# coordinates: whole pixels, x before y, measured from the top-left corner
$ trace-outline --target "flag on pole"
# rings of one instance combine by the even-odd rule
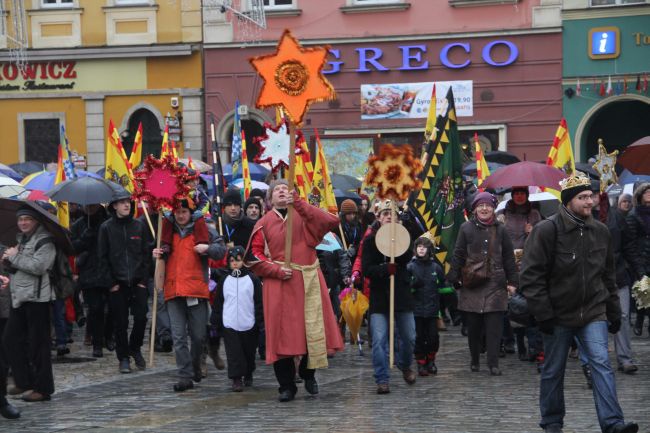
[[[483,153],[480,143],[478,139],[478,135],[479,134],[475,133],[474,138],[475,151],[475,155],[477,174],[477,185],[480,187],[485,179],[490,175],[489,168],[485,159]]]
[[[132,171],[141,165],[142,159],[142,123],[140,122],[138,127],[129,159],[130,167]]]
[[[191,156],[188,156],[188,168],[195,170],[196,168],[195,164],[194,164],[192,159]]]
[[[241,149],[242,173],[244,189],[244,200],[247,200],[249,197],[252,189],[251,184],[251,179],[247,154],[245,134],[243,130],[241,132]]]
[[[576,94],[577,96],[581,96],[582,91],[579,77],[577,80],[576,87]]]
[[[118,133],[114,126],[112,119],[109,121],[108,134],[106,144],[105,178],[119,184],[132,194],[133,191],[133,175],[131,170],[123,147]]]
[[[314,171],[309,151],[304,138],[297,143],[298,148],[296,158],[294,182],[298,188],[298,191],[302,199],[309,201],[309,197],[312,191],[313,186],[312,185],[313,173]]]
[[[546,164],[560,169],[569,175],[575,171],[575,162],[570,137],[567,126],[566,120],[563,117],[557,130],[550,150],[547,159]]]
[[[328,169],[327,163],[323,149],[317,130],[314,130],[317,147],[317,154],[313,178],[313,190],[320,198],[320,208],[335,214],[338,212],[338,208],[335,197]]]
[[[640,75],[637,75],[637,78],[635,88],[636,91],[639,92],[641,91],[641,80]]]
[[[64,145],[62,141],[58,149],[57,170],[56,172],[54,184],[58,184],[66,180],[66,172],[64,158]],[[57,210],[57,215],[60,225],[66,228],[69,228],[70,221],[69,220],[69,206],[68,202],[56,202]],[[63,127],[62,129],[62,137],[63,135]]]
[[[601,97],[604,97],[606,94],[606,90],[604,82],[601,79],[599,90],[599,92],[598,92]]]
[[[609,97],[609,95],[612,95],[613,91],[612,83],[611,78],[611,76],[608,76],[608,81],[605,94],[606,93]]]
[[[436,130],[435,128],[436,124],[437,110],[436,91],[436,87],[434,82],[433,86],[431,98],[425,129],[425,142],[429,142],[431,140],[435,138]]]
[[[239,170],[242,158],[242,135],[241,124],[238,112],[239,112],[239,102],[237,99],[235,107],[231,152],[231,161],[232,181],[242,176]]]
[[[77,177],[74,164],[71,158],[71,152],[69,146],[69,142],[67,138],[65,133],[65,129],[63,125],[61,125],[60,132],[60,146],[62,154],[62,160],[63,168],[65,175],[65,179],[73,179]]]
[[[161,146],[160,159],[163,159],[166,155],[170,153],[169,140],[169,134],[168,130],[169,128],[167,124],[165,124]]]
[[[439,132],[430,145],[424,165],[424,169],[421,175],[423,186],[419,191],[414,191],[409,199],[409,208],[418,223],[425,232],[430,232],[436,244],[436,256],[447,272],[450,267],[450,261],[461,224],[465,221],[463,209],[464,197],[464,191],[462,177],[462,151],[458,134],[456,113],[455,109],[453,91],[450,87],[444,101],[444,113],[437,117],[436,127]]]

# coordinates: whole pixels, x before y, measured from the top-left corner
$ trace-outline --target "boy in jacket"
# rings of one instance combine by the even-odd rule
[[[439,314],[440,304],[439,288],[444,286],[444,273],[441,266],[434,259],[433,242],[423,235],[414,242],[414,256],[407,266],[411,276],[411,288],[414,298],[414,315],[416,335],[414,352],[418,367],[418,375],[425,376],[438,373],[435,363],[436,354],[439,349],[439,338],[436,320]]]
[[[146,364],[141,352],[147,320],[148,283],[152,244],[149,229],[140,221],[133,218],[134,207],[129,193],[126,191],[113,197],[108,209],[112,216],[100,226],[98,236],[98,255],[103,275],[107,278],[105,286],[109,288],[109,301],[114,320],[116,347],[116,353],[119,363],[119,371],[125,374],[131,372],[130,357],[132,357],[138,369],[145,370]],[[127,335],[129,323],[129,310],[133,316],[134,322],[130,337]]]

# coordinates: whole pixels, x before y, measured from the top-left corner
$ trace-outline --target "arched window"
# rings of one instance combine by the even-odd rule
[[[145,108],[140,108],[131,115],[128,121],[128,127],[122,134],[122,139],[127,157],[130,156],[139,124],[142,123],[143,129],[143,143],[142,153],[143,157],[149,154],[153,154],[157,159],[160,155],[162,141],[161,126],[156,116],[149,110]]]

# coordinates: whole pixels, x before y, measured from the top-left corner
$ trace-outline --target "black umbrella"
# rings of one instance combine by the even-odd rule
[[[361,202],[361,197],[357,193],[350,191],[344,191],[338,188],[334,188],[334,193],[337,204],[339,208],[343,200],[349,199],[353,200],[359,206]]]
[[[511,153],[503,151],[489,151],[484,154],[486,161],[491,162],[507,165],[516,163],[521,161],[518,157]]]
[[[13,246],[17,244],[16,236],[19,232],[16,215],[17,210],[23,207],[29,207],[38,213],[38,220],[50,234],[54,237],[56,245],[63,250],[66,255],[74,255],[74,251],[70,239],[70,235],[68,230],[60,225],[57,218],[48,212],[36,203],[31,201],[18,200],[5,198],[0,198],[0,242],[5,245],[9,246]]]
[[[121,186],[107,180],[88,177],[81,177],[67,180],[56,185],[45,194],[55,201],[70,202],[82,205],[87,205],[105,203],[109,203],[114,195],[118,192],[122,192],[125,190]]]
[[[598,172],[593,168],[592,164],[580,162],[576,162],[575,165],[576,170],[580,171],[588,175],[591,179],[595,179],[599,180],[600,176]]]
[[[462,173],[466,176],[475,177],[477,174],[476,162],[471,162],[464,166]],[[500,168],[506,165],[498,163],[492,162],[487,162],[488,168],[491,174]]]
[[[45,170],[46,164],[40,162],[32,161],[28,161],[26,162],[10,164],[9,167],[20,174],[24,176]]]
[[[332,185],[334,189],[339,189],[343,191],[357,191],[361,187],[362,183],[359,179],[349,175],[333,173],[331,175],[331,179]]]

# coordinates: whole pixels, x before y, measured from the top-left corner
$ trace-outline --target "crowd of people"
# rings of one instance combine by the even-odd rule
[[[545,219],[529,200],[528,186],[513,187],[511,199],[500,213],[495,195],[483,191],[471,197],[467,221],[461,226],[447,271],[436,259],[436,246],[428,232],[422,236],[408,210],[395,213],[389,200],[343,200],[338,215],[330,214],[300,198],[283,179],[271,181],[266,192],[255,189],[245,201],[240,190],[230,187],[215,207],[200,184],[161,220],[159,247],[155,246],[153,232],[142,217],[135,218],[136,207],[129,193],[115,195],[107,206],[91,205],[80,208],[71,229],[76,289],[70,302],[57,296],[51,277],[58,251],[39,214],[27,203],[16,212],[18,230],[17,245],[3,249],[0,300],[0,330],[2,334],[0,415],[10,419],[21,416],[5,397],[7,392],[29,402],[49,400],[55,391],[50,349],[64,357],[68,352],[65,310],[70,303],[87,323],[86,339],[93,357],[104,357],[105,349],[116,354],[118,372],[125,374],[148,367],[142,352],[156,260],[165,262],[165,276],[157,312],[155,351],[174,352],[179,375],[172,391],[185,392],[206,377],[208,355],[218,370],[226,369],[233,393],[252,386],[257,356],[273,367],[281,403],[294,400],[300,382],[310,395],[320,393],[315,370],[327,367],[330,359],[347,341],[365,340],[371,347],[377,395],[390,393],[389,337],[390,281],[394,280],[394,315],[397,338],[395,364],[407,384],[437,373],[436,356],[440,349],[439,333],[448,324],[459,325],[468,339],[469,371],[480,372],[481,355],[485,352],[489,375],[502,376],[499,359],[515,351],[521,361],[536,363],[541,374],[540,395],[541,426],[546,432],[561,433],[564,421],[563,380],[567,357],[580,357],[585,377],[593,391],[601,430],[606,433],[634,433],[639,426],[624,421],[607,352],[607,332],[614,334],[617,365],[622,374],[636,373],[629,331],[641,336],[648,311],[638,308],[633,326],[630,313],[635,308],[629,292],[633,283],[650,272],[650,183],[638,185],[633,196],[622,194],[612,204],[579,173],[564,181],[557,213]],[[368,295],[367,335],[348,335],[339,304],[339,293],[346,288]],[[393,260],[382,253],[374,240],[380,228],[396,219],[412,234],[411,247]],[[523,295],[529,312],[522,318],[509,312],[510,299]],[[6,390],[8,369],[14,384]],[[226,359],[219,354],[222,340]]]

